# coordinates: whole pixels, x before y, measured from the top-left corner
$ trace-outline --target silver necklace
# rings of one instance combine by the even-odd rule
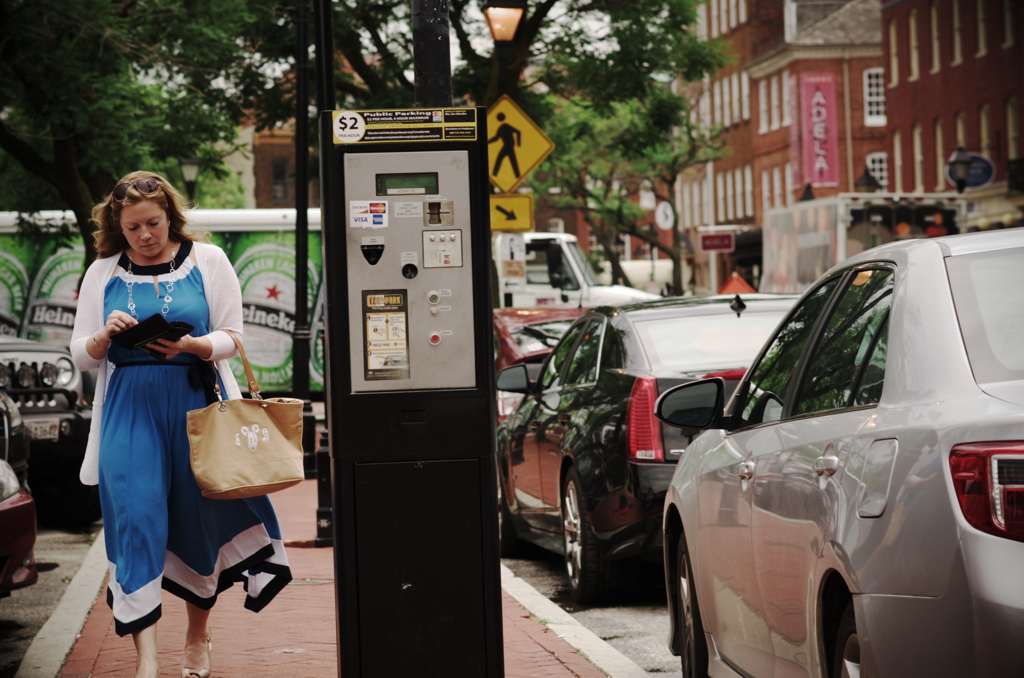
[[[166,292],[164,298],[164,304],[161,310],[161,315],[166,318],[172,298],[171,294],[174,288],[174,281],[173,277],[175,270],[175,261],[176,249],[172,251],[172,256],[169,265],[170,269],[169,274],[169,278],[166,284]],[[132,264],[132,260],[128,256],[129,262],[127,270],[128,278],[126,281],[126,285],[128,292],[128,308],[132,316],[137,320],[136,306],[133,299],[133,289],[134,281],[130,279],[133,277]]]

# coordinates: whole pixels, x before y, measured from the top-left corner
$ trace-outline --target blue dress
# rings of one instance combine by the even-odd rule
[[[99,467],[99,487],[110,576],[107,599],[114,613],[116,632],[122,636],[143,630],[161,617],[161,587],[203,609],[211,609],[219,593],[242,580],[248,593],[244,607],[259,612],[291,579],[279,527],[269,497],[217,501],[202,497],[191,471],[185,413],[208,405],[204,390],[189,383],[190,366],[203,362],[195,355],[183,353],[169,360],[156,360],[147,352],[110,345],[107,359],[114,365],[106,391],[101,428]],[[133,276],[128,275],[129,260],[123,255],[116,274],[104,289],[104,317],[116,309],[129,312],[129,279],[139,320],[162,311],[168,283],[173,277],[173,290],[165,317],[168,321],[181,320],[194,326],[193,337],[209,334],[209,312],[201,273],[189,255],[192,245],[186,240],[176,254],[173,273],[169,264],[146,266],[131,265]],[[159,296],[152,281],[158,276]]]

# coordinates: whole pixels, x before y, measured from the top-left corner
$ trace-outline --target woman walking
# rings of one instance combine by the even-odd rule
[[[79,370],[98,369],[92,426],[80,480],[99,487],[110,573],[107,600],[113,611],[117,635],[132,635],[137,653],[136,678],[158,677],[156,623],[161,615],[162,588],[185,600],[188,621],[181,678],[206,678],[211,675],[209,616],[218,594],[236,582],[246,582],[246,609],[259,611],[292,579],[276,518],[268,496],[236,500],[208,500],[201,496],[190,467],[185,414],[215,401],[214,383],[230,398],[242,397],[226,361],[237,352],[228,330],[242,337],[242,303],[239,282],[223,250],[186,232],[183,197],[161,176],[148,172],[135,172],[125,176],[92,212],[98,259],[88,268],[81,286],[71,350]],[[113,343],[113,337],[155,314],[195,327],[175,342],[162,339],[138,351]]]

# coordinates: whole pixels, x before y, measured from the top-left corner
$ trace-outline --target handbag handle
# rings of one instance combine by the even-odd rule
[[[248,360],[242,343],[232,330],[225,329],[224,331],[231,337],[235,344],[242,359],[248,382],[251,398],[255,400],[262,400],[260,389]]]

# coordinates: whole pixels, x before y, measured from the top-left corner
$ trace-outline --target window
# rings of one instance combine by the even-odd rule
[[[984,155],[990,156],[992,150],[991,137],[990,110],[988,104],[982,104],[979,108],[979,133],[981,150]]]
[[[784,167],[785,204],[788,206],[793,203],[793,193],[794,195],[793,185],[792,164],[788,161]]]
[[[781,169],[777,166],[772,169],[773,195],[773,204],[777,207],[783,206],[782,197],[783,184],[781,178]]]
[[[917,23],[917,14],[916,10],[911,10],[908,19],[909,47],[909,57],[910,61],[909,68],[910,72],[908,78],[911,82],[919,79],[919,49]]]
[[[578,323],[569,329],[562,339],[549,356],[542,368],[538,380],[540,388],[544,390],[560,385],[559,375],[572,348],[584,327],[584,323]]]
[[[709,10],[711,22],[710,25],[712,38],[717,37],[719,33],[718,28],[718,2],[721,0],[710,0],[710,5]]]
[[[711,120],[711,111],[712,109],[710,99],[711,94],[706,85],[700,96],[699,104],[700,118],[704,125],[713,124]]]
[[[691,221],[691,201],[690,184],[686,183],[681,183],[681,212],[680,216],[681,220],[681,224],[685,229],[694,225]]]
[[[717,125],[721,124],[722,119],[722,90],[720,81],[716,80],[713,84],[713,117],[712,119],[713,125]]]
[[[761,187],[763,211],[767,211],[772,207],[770,199],[770,180],[768,170],[762,170],[761,179]]]
[[[923,163],[923,148],[922,129],[920,124],[915,124],[912,128],[913,161],[914,191],[919,193],[924,192]]]
[[[271,168],[271,176],[272,180],[271,191],[272,201],[276,203],[286,203],[291,201],[290,191],[291,185],[289,167],[289,162],[287,158],[273,158]]]
[[[733,174],[728,171],[724,171],[724,177],[726,201],[725,209],[726,213],[726,219],[731,222],[735,219],[734,204],[734,194]]]
[[[899,78],[898,39],[898,33],[896,19],[891,19],[888,25],[889,47],[890,54],[889,57],[889,67],[890,73],[889,86],[894,87],[898,84]]]
[[[773,76],[770,81],[771,93],[771,121],[770,128],[773,130],[778,129],[780,125],[780,101],[779,80],[778,76]]]
[[[722,174],[718,173],[715,178],[716,182],[716,195],[717,217],[718,222],[722,223],[726,221],[725,208],[725,199],[724,178]]]
[[[701,192],[701,183],[695,183],[691,185],[693,209],[693,225],[699,225],[703,223],[701,208],[702,207]]]
[[[763,79],[758,82],[759,110],[759,116],[758,127],[759,133],[763,134],[767,132],[768,128],[768,106],[767,83],[767,79]]]
[[[739,80],[740,80],[738,73],[733,73],[731,77],[732,101],[732,115],[735,123],[739,123],[741,120],[741,113],[740,108],[741,100]]]
[[[731,126],[733,118],[731,111],[732,109],[730,81],[727,75],[725,80],[721,82],[722,88],[722,116],[723,126],[727,127]]]
[[[738,5],[739,14],[738,19],[739,23],[745,23],[747,20],[747,8],[746,6],[747,0],[739,0]],[[1007,3],[1011,0],[1006,0]]]
[[[737,218],[742,218],[745,216],[744,209],[743,176],[743,172],[741,168],[736,168],[734,171],[735,197],[735,210]]]
[[[887,122],[885,103],[884,70],[880,68],[871,68],[863,71],[863,78],[865,109],[865,126],[872,127],[886,126]]]
[[[791,124],[790,97],[789,84],[790,81],[788,69],[782,72],[781,83],[781,108],[782,126],[788,126]]]
[[[731,29],[736,26],[738,22],[738,4],[737,0],[730,0],[730,21],[729,25]]]
[[[944,146],[943,126],[941,118],[935,118],[934,123],[935,174],[935,191],[942,191],[946,186],[945,168],[946,166]]]
[[[761,360],[749,370],[750,379],[742,384],[742,392],[737,394],[735,414],[739,415],[740,427],[781,420],[790,387],[790,382],[797,370],[801,356],[816,324],[838,282],[837,278],[833,277],[814,289],[793,312],[776,334]]]
[[[966,146],[966,120],[964,112],[959,112],[955,114],[954,122],[955,120],[955,125],[956,145],[961,146]]]
[[[741,72],[741,98],[742,120],[749,120],[751,115],[750,98],[750,83],[748,74],[745,72]]]
[[[1007,148],[1007,159],[1012,160],[1020,157],[1019,135],[1020,135],[1018,106],[1016,97],[1011,97],[1006,104],[1006,126]]]
[[[754,216],[754,199],[753,170],[752,165],[747,165],[744,169],[745,204],[746,212],[748,216]]]
[[[901,133],[897,130],[893,132],[893,156],[894,160],[893,167],[893,171],[895,179],[895,185],[894,190],[899,193],[903,192],[902,171],[903,160],[901,144]]]
[[[704,212],[704,223],[707,224],[713,223],[714,219],[713,213],[712,190],[712,181],[709,169],[709,173],[705,178],[703,185],[703,196],[702,201]]]
[[[728,9],[728,0],[719,0],[720,13],[720,32],[723,34],[727,33],[729,28]]]
[[[941,53],[940,49],[941,45],[940,36],[939,11],[937,2],[933,1],[929,7],[930,25],[931,65],[931,73],[938,73],[941,68]]]
[[[1013,46],[1015,37],[1014,32],[1015,11],[1014,7],[1014,3],[1020,0],[1003,0],[1003,39],[1002,48],[1008,48]]]
[[[596,383],[599,369],[603,332],[605,324],[602,319],[591,320],[581,337],[579,345],[571,359],[565,378],[565,385],[576,385],[591,384]]]
[[[708,29],[707,6],[703,4],[697,7],[697,19],[696,28],[697,36],[702,40],[708,40]]]
[[[977,47],[976,57],[984,56],[987,52],[987,23],[986,0],[975,0],[976,11]]]
[[[953,43],[953,55],[951,64],[955,66],[962,63],[963,46],[962,41],[962,33],[960,0],[951,0],[952,21]]]
[[[887,335],[887,320],[893,294],[893,274],[889,270],[875,269],[856,272],[845,290],[817,345],[796,403],[795,414],[801,415],[853,407],[875,405],[880,400],[885,370]]]
[[[882,152],[868,154],[866,160],[867,166],[870,172],[879,183],[884,187],[888,187],[888,173],[887,154]]]

